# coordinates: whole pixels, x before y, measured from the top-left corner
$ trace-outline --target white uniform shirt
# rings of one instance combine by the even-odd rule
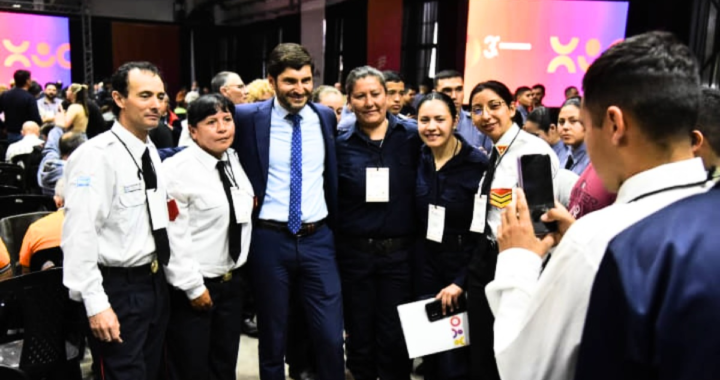
[[[509,249],[499,254],[495,278],[485,289],[489,304],[495,316],[494,335],[494,348],[500,375],[503,380],[549,379],[556,380],[573,379],[579,346],[594,278],[609,241],[626,228],[652,213],[680,199],[705,191],[706,187],[699,186],[665,191],[634,201],[638,197],[669,187],[703,182],[707,177],[701,160],[697,158],[662,166],[637,174],[625,181],[619,190],[616,203],[606,208],[587,215],[573,224],[553,253],[545,270],[541,272],[542,261],[539,256],[525,249]]]
[[[103,279],[98,264],[113,267],[132,267],[148,264],[155,259],[155,243],[152,235],[145,190],[145,183],[139,172],[144,151],[148,148],[157,176],[157,191],[165,194],[165,184],[161,168],[161,161],[153,144],[149,138],[144,143],[116,121],[110,131],[100,134],[79,147],[70,157],[65,166],[65,217],[62,232],[62,249],[64,253],[64,282],[74,300],[84,302],[89,317],[111,307],[102,284]]]
[[[166,176],[169,196],[176,201],[179,211],[177,218],[169,224],[168,231],[173,257],[166,272],[169,283],[185,292],[190,300],[195,299],[205,291],[203,278],[213,278],[221,276],[243,265],[247,259],[251,238],[251,222],[241,224],[241,255],[235,263],[229,255],[228,228],[230,221],[229,204],[216,166],[219,160],[206,152],[196,144],[191,144],[188,148],[163,162],[163,170]],[[234,150],[229,148],[222,159],[230,164],[230,180],[236,182],[242,196],[246,198],[252,208],[254,196],[251,184],[244,171]]]
[[[518,163],[518,158],[525,155],[534,154],[545,154],[550,156],[553,174],[555,178],[559,165],[557,156],[549,145],[543,140],[520,129],[517,125],[513,125],[500,139],[494,147],[501,153],[492,183],[490,194],[490,205],[487,215],[487,221],[491,230],[489,236],[494,240],[497,235],[497,229],[501,222],[501,211],[509,205],[513,198],[513,189],[517,187],[519,182]],[[481,184],[486,178],[481,181]]]

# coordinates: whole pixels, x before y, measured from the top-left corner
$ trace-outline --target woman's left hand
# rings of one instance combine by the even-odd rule
[[[458,307],[458,298],[463,294],[463,289],[455,284],[452,284],[441,290],[435,298],[442,301],[442,311],[445,316],[447,311],[451,312]]]

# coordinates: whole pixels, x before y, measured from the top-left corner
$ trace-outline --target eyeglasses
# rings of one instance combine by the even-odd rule
[[[481,116],[484,114],[485,110],[489,112],[493,113],[497,111],[502,107],[505,102],[501,100],[496,100],[498,101],[492,101],[488,103],[487,107],[475,106],[474,105],[471,111],[474,115]]]

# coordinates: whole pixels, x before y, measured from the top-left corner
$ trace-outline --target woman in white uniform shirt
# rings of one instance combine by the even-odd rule
[[[170,370],[172,379],[234,379],[241,332],[243,294],[246,288],[239,269],[246,262],[251,236],[251,215],[254,201],[253,190],[234,150],[230,148],[235,130],[232,114],[234,107],[229,100],[218,94],[209,94],[196,99],[188,108],[188,124],[190,134],[195,143],[163,163],[168,182],[168,194],[177,206],[178,213],[174,219],[171,205],[171,222],[168,229],[173,256],[180,259],[168,267],[168,282],[174,287],[171,291],[171,316],[167,333]]]
[[[512,120],[516,112],[510,90],[502,83],[495,81],[487,81],[476,85],[470,96],[473,123],[478,130],[492,139],[494,148],[490,155],[490,161],[487,173],[480,183],[480,193],[488,199],[484,231],[485,239],[481,239],[477,249],[473,254],[468,270],[467,284],[468,312],[470,325],[471,355],[471,379],[499,379],[493,348],[493,317],[486,298],[484,288],[494,277],[498,251],[496,242],[497,228],[500,224],[502,210],[512,202],[513,193],[512,189],[518,186],[518,157],[529,154],[546,154],[550,156],[554,175],[559,167],[557,156],[546,142],[520,129]]]

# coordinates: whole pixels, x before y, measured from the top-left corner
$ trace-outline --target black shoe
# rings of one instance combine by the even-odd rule
[[[257,326],[255,322],[252,318],[247,318],[243,320],[242,325],[242,333],[248,336],[253,338],[257,338],[258,336],[258,330]]]

